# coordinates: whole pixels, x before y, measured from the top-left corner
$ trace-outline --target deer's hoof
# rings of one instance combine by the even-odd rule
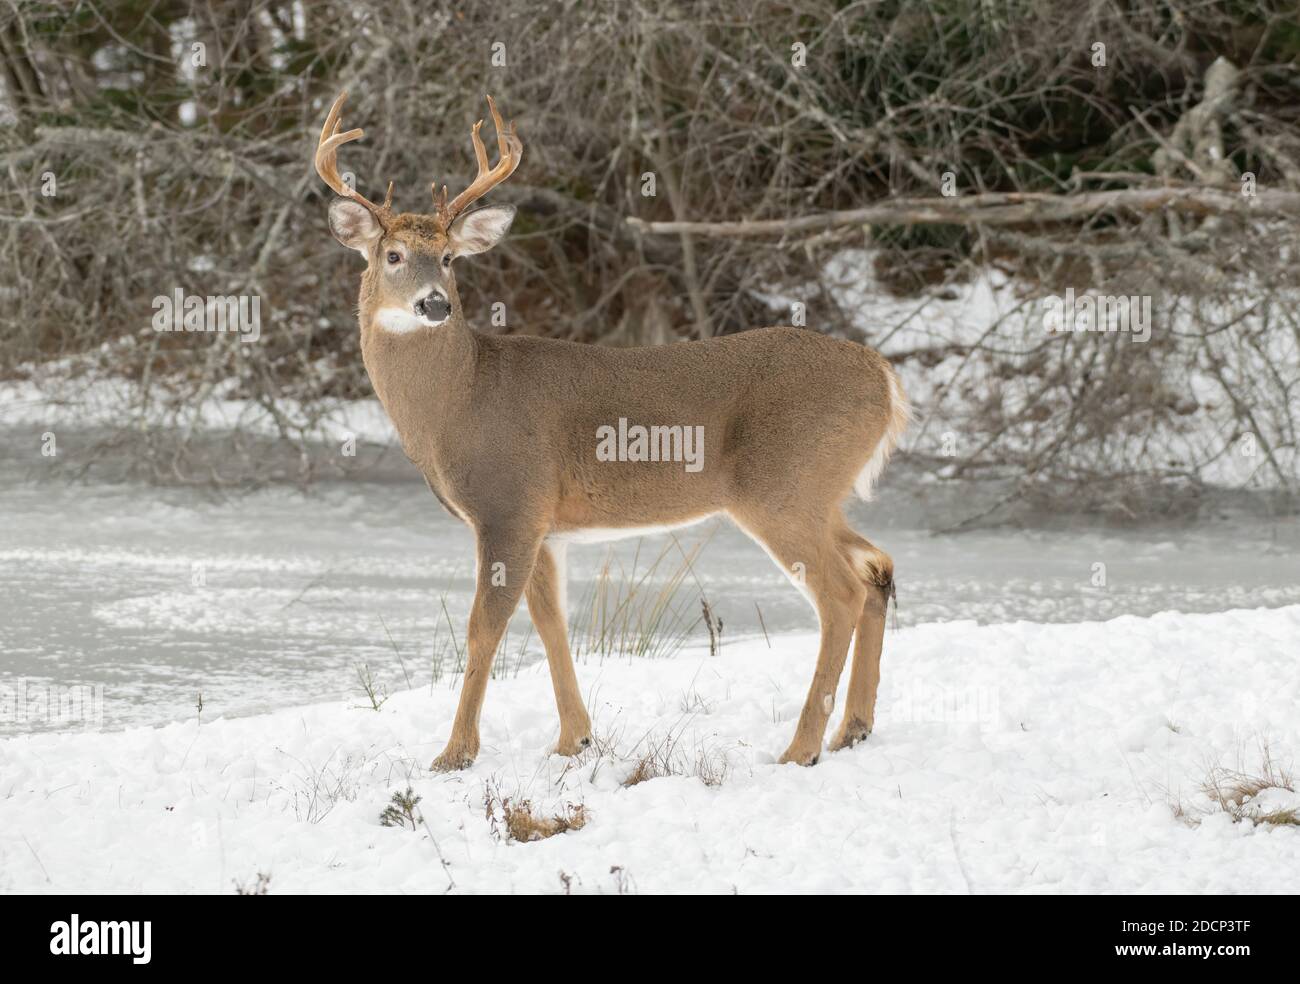
[[[592,739],[590,735],[585,734],[580,737],[575,738],[562,735],[556,746],[556,754],[564,756],[575,756],[592,747]]]
[[[829,748],[834,751],[850,748],[859,742],[864,740],[871,734],[872,726],[857,719],[845,721],[837,733]]]
[[[777,764],[795,764],[803,766],[812,766],[817,764],[820,756],[820,749],[802,750],[792,744],[779,759]]]
[[[471,767],[477,754],[469,750],[449,747],[432,762],[430,767],[431,771],[443,773],[462,770]]]

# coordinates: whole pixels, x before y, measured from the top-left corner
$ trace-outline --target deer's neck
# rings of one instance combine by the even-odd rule
[[[361,330],[361,345],[364,364],[379,399],[396,428],[406,454],[432,479],[437,472],[461,415],[467,411],[476,362],[477,344],[475,334],[463,320],[458,304],[449,319],[442,325],[407,333],[392,333],[363,316]]]

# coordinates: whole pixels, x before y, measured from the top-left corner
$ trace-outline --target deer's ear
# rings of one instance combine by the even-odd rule
[[[342,244],[366,255],[371,244],[381,235],[383,230],[375,216],[365,207],[357,202],[344,198],[337,198],[331,203],[329,211],[329,223],[332,234]]]
[[[506,234],[516,214],[516,208],[507,204],[480,208],[464,213],[453,222],[448,235],[455,255],[460,256],[481,253],[495,246]]]

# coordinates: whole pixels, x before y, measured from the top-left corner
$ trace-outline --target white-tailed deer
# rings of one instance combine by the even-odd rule
[[[516,170],[523,145],[488,97],[499,145],[499,161],[491,167],[475,123],[471,134],[479,175],[449,203],[435,183],[433,214],[393,213],[391,183],[382,206],[369,202],[339,177],[337,147],[362,137],[362,129],[339,132],[344,92],[329,111],[314,158],[317,172],[340,197],[331,204],[328,221],[335,238],[367,258],[359,296],[361,347],[368,375],[408,454],[444,507],[475,530],[478,580],[469,621],[467,666],[449,742],[431,767],[440,770],[467,767],[479,751],[479,718],[495,649],[522,595],[545,647],[561,723],[557,752],[573,755],[590,743],[590,727],[567,643],[564,569],[568,541],[610,539],[678,527],[724,513],[760,545],[809,598],[821,621],[820,649],[813,680],[793,738],[781,762],[816,763],[851,639],[857,636],[844,716],[831,748],[850,746],[872,730],[887,602],[893,587],[892,560],[847,525],[840,506],[852,489],[866,498],[908,421],[908,408],[896,375],[882,355],[859,344],[789,327],[761,328],[729,336],[643,348],[609,348],[534,337],[482,334],[466,325],[456,287],[453,260],[487,250],[503,238],[515,216],[513,206],[467,207]]]

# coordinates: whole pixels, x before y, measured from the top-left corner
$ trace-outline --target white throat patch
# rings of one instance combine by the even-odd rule
[[[379,310],[375,315],[374,323],[381,328],[395,334],[408,334],[423,328],[436,327],[444,323],[446,319],[440,322],[432,322],[400,308],[388,307]]]

